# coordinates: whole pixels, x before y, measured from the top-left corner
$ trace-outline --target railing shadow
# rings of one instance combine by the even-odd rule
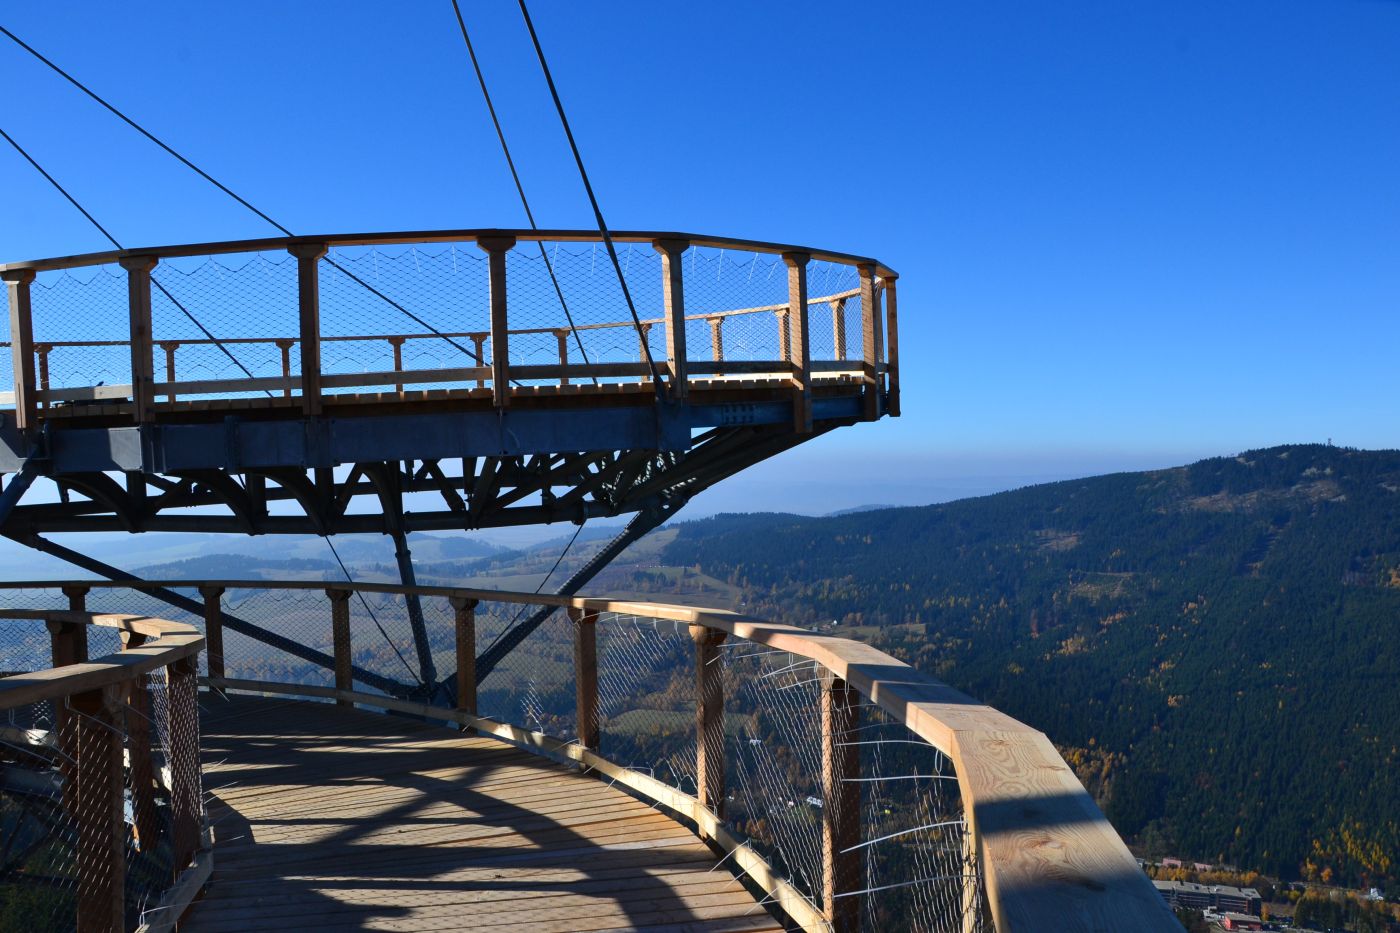
[[[716,859],[683,828],[618,813],[644,809],[632,799],[599,783],[578,786],[576,802],[567,801],[575,780],[564,767],[501,745],[464,747],[461,736],[444,729],[321,704],[209,696],[204,699],[206,776],[216,837],[216,870],[208,895],[190,916],[189,930],[243,930],[275,922],[315,928],[360,929],[410,917],[414,928],[474,928],[539,919],[558,924],[586,898],[578,928],[644,927],[709,921],[686,904],[685,886],[707,898],[722,888],[752,905],[752,921],[732,928],[757,929],[777,926],[727,872],[710,874]],[[267,814],[265,793],[289,796],[276,814]],[[258,787],[257,805],[239,804]],[[219,798],[220,787],[229,788],[229,803]]]

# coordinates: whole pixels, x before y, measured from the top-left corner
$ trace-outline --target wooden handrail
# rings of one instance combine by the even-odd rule
[[[845,689],[860,695],[946,756],[954,768],[996,927],[1003,932],[1042,929],[1049,922],[1062,931],[1114,928],[1173,930],[1176,922],[1115,831],[1044,734],[866,644],[731,612],[642,601],[556,596],[484,589],[346,582],[333,585],[337,591],[445,597],[464,607],[486,601],[559,607],[588,622],[582,636],[591,637],[591,619],[606,625],[608,614],[674,621],[719,637],[745,640],[816,662],[827,677],[832,698]],[[160,588],[325,590],[320,581],[186,581],[100,581],[0,582],[0,589],[82,586],[136,590]],[[719,791],[708,771],[705,789],[682,808],[673,807],[674,789],[653,798],[691,818],[710,813],[702,827],[717,823]],[[500,724],[467,713],[423,706],[430,716],[457,720],[490,733]],[[367,703],[338,676],[338,689],[299,687],[301,693]],[[855,727],[843,717],[850,701],[833,700],[831,737]],[[830,852],[849,850],[849,825],[830,825]],[[586,749],[572,756],[610,766],[611,772],[630,772]],[[257,681],[224,681],[223,686],[247,689],[277,688]],[[576,651],[583,667],[596,657],[585,640]],[[404,710],[408,701],[375,697],[376,705]],[[583,746],[595,746],[590,720],[580,730]],[[697,710],[701,734],[717,712]],[[841,757],[834,746],[827,750],[833,768],[841,769]],[[646,780],[627,784],[649,794]],[[587,717],[590,700],[586,695],[578,710]],[[551,739],[556,753],[565,743]]]
[[[597,230],[541,230],[479,228],[473,229],[397,232],[334,234],[310,236],[260,238],[105,251],[0,264],[0,273],[19,271],[46,271],[114,263],[128,256],[151,256],[159,259],[281,250],[300,244],[323,244],[329,247],[404,245],[469,242],[492,237],[511,237],[521,241],[576,242],[602,242]],[[609,231],[614,242],[643,243],[672,240],[686,241],[693,247],[736,249],[775,255],[794,252],[808,252],[814,260],[850,264],[871,263],[881,276],[894,274],[894,270],[870,257],[797,245],[665,231]]]
[[[127,930],[127,861],[166,849],[175,884],[164,893],[156,922],[142,924],[141,930],[170,930],[206,880],[212,864],[204,825],[200,781],[196,660],[205,638],[191,626],[148,616],[82,612],[90,585],[84,581],[62,587],[72,606],[68,611],[0,609],[0,619],[45,622],[51,632],[53,668],[0,677],[0,712],[46,701],[52,704],[61,804],[73,833],[72,871],[76,904],[75,927],[81,933]],[[164,768],[154,767],[152,709],[147,674],[165,668],[165,700],[158,713],[165,718]],[[86,631],[89,624],[118,630],[124,643],[122,652],[88,661]],[[160,779],[168,796],[169,825],[161,829],[154,795]],[[128,847],[124,812],[129,800],[135,848]],[[156,845],[166,835],[167,846]],[[146,863],[143,874],[155,867]]]

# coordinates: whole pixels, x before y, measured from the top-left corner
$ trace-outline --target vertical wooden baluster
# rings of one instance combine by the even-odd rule
[[[723,663],[720,648],[726,633],[691,624],[689,630],[695,645],[696,684],[697,794],[700,803],[720,817],[724,817],[725,779],[725,757]]]
[[[712,360],[717,363],[722,363],[724,359],[724,353],[722,329],[724,318],[719,316],[712,316],[707,318],[710,327],[711,337],[711,348]]]
[[[473,715],[477,715],[476,646],[476,633],[475,610],[479,601],[472,598],[452,596],[448,600],[455,614],[456,654],[456,685],[457,691],[456,710]]]
[[[597,612],[581,609],[572,608],[567,611],[575,626],[575,659],[576,701],[578,742],[586,748],[596,751],[600,741],[598,705],[598,681],[596,635]]]
[[[172,870],[175,877],[189,864],[199,844],[201,801],[199,754],[197,687],[197,659],[189,656],[167,666],[167,762],[170,773],[170,795],[173,830],[172,836],[173,852]]]
[[[844,681],[827,671],[823,671],[821,694],[822,782],[824,793],[822,816],[823,887],[823,908],[836,933],[859,930],[860,897],[836,895],[863,888],[864,876],[862,850],[854,847],[861,843],[860,806],[860,770],[858,736],[860,695]]]
[[[31,285],[35,278],[34,270],[9,270],[0,273],[0,277],[7,285],[10,320],[11,345],[15,400],[16,424],[19,431],[37,427],[37,416],[35,374],[35,357],[32,333]]]
[[[36,344],[35,349],[38,361],[38,371],[39,389],[41,393],[46,393],[50,388],[49,365],[49,355],[53,348],[51,344]],[[43,409],[47,410],[50,404],[46,399],[39,403]]]
[[[78,623],[57,621],[51,619],[45,623],[50,634],[51,646],[51,660],[53,668],[86,662],[88,658],[87,625]],[[62,702],[54,702],[54,730],[56,734],[62,735],[67,727],[68,713]],[[65,762],[60,761],[60,773],[69,777]],[[73,599],[70,595],[70,606]]]
[[[131,355],[132,398],[135,419],[140,425],[152,421],[154,416],[153,373],[154,365],[151,316],[151,274],[158,261],[155,256],[127,256],[118,261],[128,275],[129,338]]]
[[[105,933],[126,928],[124,906],[125,850],[123,755],[119,713],[124,685],[114,684],[104,688],[77,693],[67,698],[71,713],[69,726],[62,732],[60,753],[71,763],[64,781],[63,802],[76,833],[74,857],[77,886],[77,930],[81,933]]]
[[[333,646],[335,669],[335,688],[343,692],[352,690],[352,669],[351,664],[352,652],[350,626],[349,601],[352,595],[350,590],[329,588],[325,591],[331,602],[332,612]],[[353,706],[353,701],[338,697],[337,706]]]
[[[569,377],[567,373],[568,357],[568,337],[571,332],[567,329],[556,329],[554,333],[557,343],[559,365],[564,369],[559,378],[559,385],[569,385]]]
[[[900,402],[896,286],[897,275],[889,274],[881,278],[886,308],[887,344],[886,352],[887,392],[887,412],[893,417],[900,416]]]
[[[799,432],[811,432],[813,427],[810,369],[810,349],[807,300],[808,296],[807,270],[810,254],[799,252],[783,253],[783,258],[788,267],[790,346],[789,359],[793,368],[794,429]]]
[[[168,384],[166,395],[167,403],[172,403],[176,401],[177,394],[172,384],[176,381],[176,368],[175,353],[180,345],[180,341],[160,341],[159,345],[166,355],[165,380]]]
[[[786,362],[791,360],[791,341],[790,312],[786,310],[779,310],[774,313],[778,328],[779,357]]]
[[[325,243],[294,243],[288,247],[289,253],[297,259],[298,275],[298,302],[302,406],[304,415],[311,417],[319,416],[322,409],[322,385],[319,307],[319,263],[328,250]]]
[[[47,625],[51,635],[52,662],[55,667],[82,663],[88,660],[87,625],[74,622],[63,622],[49,621]],[[86,593],[86,588],[73,588],[82,591],[75,596],[70,594],[70,606],[75,604],[80,608],[69,610],[82,612],[84,600],[82,593]],[[70,588],[64,587],[65,596]]]
[[[677,400],[686,398],[688,391],[688,379],[686,363],[686,329],[683,272],[683,255],[690,243],[685,240],[662,239],[653,242],[653,246],[661,256],[662,270],[662,286],[666,335],[667,363],[671,381],[672,397]]]
[[[297,341],[286,338],[278,338],[274,342],[281,352],[282,376],[285,380],[291,379],[291,368],[290,351]],[[292,393],[290,384],[283,387],[283,398],[290,398]]]
[[[640,324],[638,336],[639,342],[639,362],[646,362],[649,344],[649,335],[652,324],[644,322]],[[652,377],[649,369],[647,375],[643,377],[643,383],[648,385],[652,382]]]
[[[139,674],[130,682],[126,701],[132,710],[126,721],[127,731],[132,807],[137,845],[144,852],[151,851],[157,843],[158,824],[154,793],[155,775],[151,753],[152,734],[150,727],[152,708],[148,686],[149,675]],[[141,647],[147,640],[144,634],[122,630],[120,634],[123,650],[130,650]]]
[[[393,357],[393,366],[395,372],[402,372],[403,368],[402,349],[405,338],[402,336],[397,336],[386,338],[392,347]],[[400,382],[395,384],[395,390],[398,397],[401,401],[404,397],[404,384]]]
[[[840,298],[829,302],[833,317],[834,360],[843,360],[847,358],[846,351],[846,331],[845,316],[846,298]]]
[[[220,587],[202,586],[199,590],[204,606],[207,669],[209,678],[226,678],[222,618],[221,599],[224,589]]]
[[[509,371],[509,334],[506,277],[506,253],[515,246],[516,238],[505,236],[478,237],[477,245],[488,253],[490,302],[492,378],[494,404],[499,408],[507,408],[510,398]]]
[[[73,612],[86,612],[86,597],[91,588],[84,585],[67,585],[60,588],[69,601],[69,610]],[[82,653],[84,659],[86,659],[86,624],[80,628],[82,632],[81,638],[83,646]]]
[[[476,366],[479,368],[485,367],[484,345],[489,335],[485,334],[472,333],[470,336],[474,344],[474,350],[476,362]],[[486,384],[484,378],[477,378],[477,388],[484,388]]]
[[[862,323],[862,365],[865,387],[863,416],[865,420],[876,420],[880,413],[880,388],[879,367],[881,360],[881,330],[879,316],[879,297],[876,287],[874,264],[860,264],[858,268],[860,288]]]

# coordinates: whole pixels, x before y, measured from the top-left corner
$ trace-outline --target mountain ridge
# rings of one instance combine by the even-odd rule
[[[951,503],[822,517],[728,515],[681,524],[662,560],[699,569],[740,589],[751,613],[846,630],[1042,729],[1061,745],[1121,831],[1149,849],[1176,850],[1281,874],[1372,881],[1396,877],[1391,853],[1400,851],[1400,793],[1384,777],[1400,759],[1400,625],[1400,452],[1292,445],[1205,460],[1184,467],[1056,482]]]

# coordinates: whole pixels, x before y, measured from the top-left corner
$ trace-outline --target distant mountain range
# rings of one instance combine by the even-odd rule
[[[692,567],[737,589],[749,612],[811,625],[834,623],[1044,730],[1058,743],[1121,831],[1157,854],[1180,854],[1283,874],[1378,882],[1400,876],[1400,598],[1400,452],[1290,445],[1203,461],[1188,467],[1060,482],[930,507],[886,509],[820,518],[755,514],[722,516],[681,525],[659,562]]]

